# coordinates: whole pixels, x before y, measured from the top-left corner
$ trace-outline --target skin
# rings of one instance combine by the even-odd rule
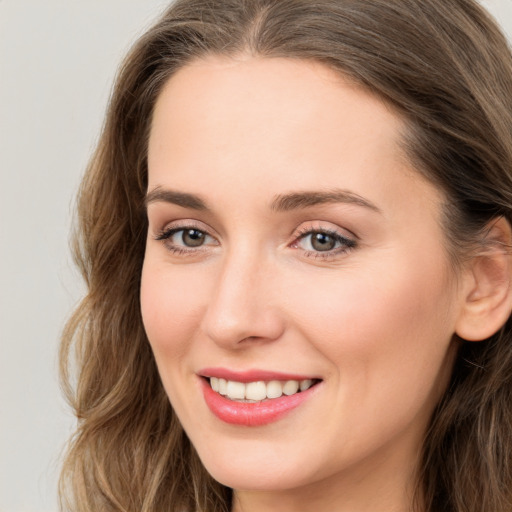
[[[207,470],[220,482],[235,489],[234,512],[275,511],[401,512],[409,510],[416,465],[427,423],[449,377],[455,351],[452,339],[466,296],[449,260],[440,216],[443,194],[416,172],[400,150],[401,120],[388,106],[320,64],[282,59],[210,57],[182,68],[170,79],[157,102],[149,141],[148,234],[141,289],[142,316],[163,383],[175,411]],[[322,378],[311,398],[277,422],[257,427],[234,426],[218,420],[205,405],[197,373],[205,367],[221,367],[239,371],[257,368]],[[362,200],[336,201],[279,211],[271,206],[277,196],[298,192],[346,190]],[[340,241],[332,251],[317,251],[311,244],[311,230],[333,232],[351,240],[351,248]],[[201,209],[170,203],[153,191],[171,190],[199,196],[208,207]],[[180,231],[161,241],[164,230],[192,227],[206,234],[203,245],[187,248]]]

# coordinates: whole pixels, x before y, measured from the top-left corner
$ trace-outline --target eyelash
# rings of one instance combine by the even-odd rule
[[[290,247],[297,249],[300,241],[315,234],[322,234],[331,237],[339,247],[326,251],[304,250],[304,256],[308,258],[322,259],[326,260],[335,258],[352,250],[358,246],[356,240],[347,237],[334,230],[322,228],[315,229],[311,228],[304,228],[299,231]],[[191,224],[177,227],[171,227],[163,230],[155,236],[155,240],[161,241],[170,252],[179,255],[191,255],[205,250],[203,245],[197,246],[196,248],[184,246],[180,246],[169,243],[169,240],[178,233],[190,230],[195,230],[207,237],[214,238],[206,231],[195,225]]]

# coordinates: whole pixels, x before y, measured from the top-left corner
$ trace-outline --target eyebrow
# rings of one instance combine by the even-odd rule
[[[162,202],[174,204],[186,208],[197,210],[207,210],[208,208],[205,201],[198,196],[193,194],[165,189],[157,187],[151,191],[148,192],[144,200],[145,207],[154,202]]]
[[[307,208],[318,205],[334,203],[342,203],[353,204],[367,208],[381,214],[381,210],[375,205],[366,199],[351,191],[340,189],[334,189],[326,191],[312,191],[294,192],[275,196],[271,204],[271,210],[278,212],[283,212]],[[144,201],[145,207],[154,202],[163,202],[177,205],[186,208],[196,210],[209,210],[207,204],[200,196],[189,193],[175,191],[158,186],[147,194]]]
[[[282,212],[310,207],[323,204],[336,203],[344,203],[353,204],[367,208],[378,213],[382,212],[377,206],[366,199],[351,191],[340,189],[334,189],[326,191],[311,191],[297,192],[276,196],[271,204],[272,210]]]

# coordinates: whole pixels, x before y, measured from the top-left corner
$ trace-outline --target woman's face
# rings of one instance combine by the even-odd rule
[[[188,65],[171,78],[157,102],[149,141],[148,234],[141,292],[143,320],[167,394],[185,430],[209,472],[219,481],[236,489],[275,491],[309,489],[337,481],[345,491],[360,482],[376,481],[401,487],[415,465],[429,417],[447,382],[453,359],[452,337],[462,301],[448,257],[441,222],[441,193],[411,168],[400,147],[402,122],[386,105],[319,64],[281,59],[231,59],[211,58]]]

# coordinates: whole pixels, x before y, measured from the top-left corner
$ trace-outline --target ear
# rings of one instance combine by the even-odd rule
[[[508,319],[512,310],[512,229],[506,218],[500,217],[489,224],[483,243],[483,250],[474,256],[468,264],[464,277],[463,294],[463,305],[456,326],[456,334],[463,339],[469,341],[479,341],[487,339],[498,331]]]

